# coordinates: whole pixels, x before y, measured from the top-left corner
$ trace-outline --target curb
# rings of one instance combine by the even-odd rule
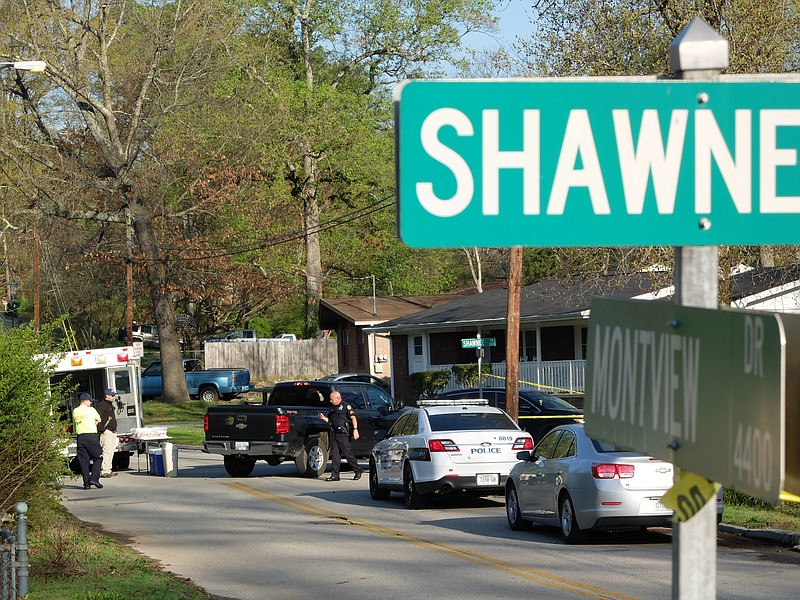
[[[740,535],[744,537],[770,542],[787,547],[792,548],[792,550],[800,552],[800,532],[791,532],[773,529],[750,529],[739,526],[724,524],[718,524],[719,530],[728,533]]]

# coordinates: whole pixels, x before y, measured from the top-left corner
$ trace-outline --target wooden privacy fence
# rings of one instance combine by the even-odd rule
[[[247,342],[206,342],[205,347],[205,368],[231,368],[244,367],[250,371],[251,380],[256,386],[278,381],[297,379],[316,379],[325,375],[338,372],[338,352],[336,340],[322,339],[288,341],[266,340]]]

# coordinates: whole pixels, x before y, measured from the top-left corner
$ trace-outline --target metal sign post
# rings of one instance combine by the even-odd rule
[[[484,356],[484,347],[496,347],[496,338],[482,338],[479,332],[475,338],[466,338],[461,340],[461,348],[475,348],[476,352],[478,373],[478,379],[479,397],[482,397],[482,360]]]
[[[708,502],[695,516],[685,522],[679,521],[673,523],[672,562],[672,599],[703,600],[716,598],[716,507],[714,502]],[[695,17],[670,45],[669,54],[670,67],[681,80],[710,81],[718,79],[721,70],[729,65],[728,43],[702,19]],[[681,305],[719,309],[718,286],[719,246],[684,246],[675,248],[675,290],[674,303]],[[697,228],[708,230],[714,226],[713,221],[700,219]],[[698,104],[706,104],[711,99],[701,93],[697,99]]]

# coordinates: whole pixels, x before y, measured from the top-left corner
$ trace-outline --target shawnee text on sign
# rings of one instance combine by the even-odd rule
[[[396,88],[398,161],[399,234],[412,247],[653,245],[800,244],[800,83],[772,77],[736,76],[712,83],[638,78],[608,78],[513,80],[409,81]]]
[[[794,354],[800,338],[800,319],[795,315],[683,307],[664,302],[594,299],[591,308],[585,401],[586,429],[591,436],[670,461],[678,466],[773,503],[784,486],[786,367],[788,361],[787,338],[793,340]]]

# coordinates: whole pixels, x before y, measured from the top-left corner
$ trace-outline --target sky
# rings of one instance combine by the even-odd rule
[[[500,36],[508,47],[518,36],[529,37],[532,27],[531,23],[530,10],[534,0],[500,0],[495,13],[499,19]],[[500,44],[487,34],[474,33],[468,35],[465,41],[472,49],[496,49]]]

